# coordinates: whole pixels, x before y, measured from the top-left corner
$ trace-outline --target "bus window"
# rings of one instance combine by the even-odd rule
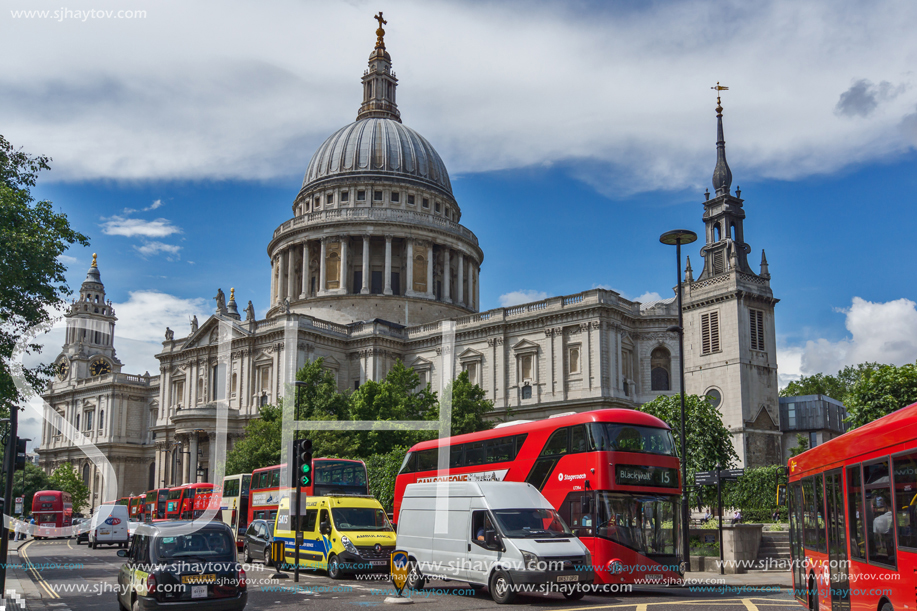
[[[249,495],[250,491],[250,487],[252,476],[250,475],[243,475],[242,480],[241,495],[245,496]]]
[[[487,441],[487,463],[505,462],[513,459],[514,451],[514,437],[504,437]]]
[[[464,462],[464,445],[458,444],[459,445],[452,446],[450,450],[450,468],[457,468],[463,466]]]
[[[809,549],[817,549],[817,531],[815,512],[815,507],[814,478],[805,478],[802,485],[803,495],[804,529],[804,546]]]
[[[399,471],[399,474],[406,473],[411,473],[415,471],[415,466],[416,462],[415,457],[415,453],[408,452],[405,458],[401,468]]]
[[[543,456],[553,456],[566,454],[568,450],[568,428],[561,428],[553,433],[546,444],[541,454]]]
[[[898,547],[905,548],[917,548],[917,533],[914,529],[917,525],[917,451],[912,453],[894,458],[895,504],[897,516]]]
[[[817,546],[815,549],[827,553],[827,548],[825,524],[825,513],[823,475],[818,475],[814,477],[815,497],[815,509]]]
[[[280,487],[280,469],[278,468],[270,471],[270,475],[271,479],[270,487]]]
[[[868,561],[894,566],[896,563],[890,488],[889,467],[888,458],[879,462],[863,466],[865,494],[865,525],[868,547]]]
[[[571,447],[570,452],[575,453],[586,452],[588,449],[585,426],[583,425],[578,425],[571,428]]]
[[[482,441],[476,442],[465,444],[465,466],[473,466],[485,464],[487,459],[487,454],[485,444],[487,443]]]
[[[417,453],[416,463],[417,467],[417,471],[422,471],[435,470],[437,467],[437,449],[432,449],[430,450],[425,450]]]
[[[863,493],[861,484],[860,465],[847,468],[848,507],[850,516],[849,527],[850,548],[852,557],[866,561],[866,555],[863,508]]]

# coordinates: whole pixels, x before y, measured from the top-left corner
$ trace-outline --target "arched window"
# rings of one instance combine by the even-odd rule
[[[736,241],[736,228],[735,223],[731,223],[730,228],[730,236],[733,241]]]
[[[714,227],[714,237],[716,242],[720,241],[721,239],[721,229],[718,223]]]
[[[670,383],[671,359],[670,353],[666,348],[658,347],[651,352],[651,389],[654,391],[666,391],[671,390]]]
[[[157,486],[155,480],[156,470],[155,461],[150,463],[149,468],[148,489],[153,489]]]
[[[82,478],[83,482],[86,486],[90,486],[90,469],[89,464],[85,464],[83,468],[82,474]]]
[[[180,452],[181,448],[178,447],[173,450],[172,457],[171,482],[174,485],[180,484],[182,476],[180,472],[181,468],[181,457]]]
[[[202,378],[199,378],[197,385],[197,402],[203,401],[204,387],[204,382]]]
[[[238,376],[236,372],[233,372],[231,382],[231,392],[234,396],[235,395],[237,391],[237,386]]]

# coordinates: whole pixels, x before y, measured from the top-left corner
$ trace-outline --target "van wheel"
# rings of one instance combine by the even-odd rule
[[[124,604],[121,600],[121,596],[116,594],[116,597],[120,611],[130,611]]]
[[[564,590],[562,593],[566,600],[579,600],[583,598],[585,594],[579,587],[573,587],[569,590]]]
[[[497,569],[492,574],[489,583],[489,588],[491,596],[496,603],[501,604],[507,604],[512,602],[515,598],[516,594],[512,588],[512,583],[508,575],[502,570]]]
[[[343,578],[343,571],[336,555],[333,555],[328,559],[327,572],[328,577],[334,580],[338,580]]]
[[[425,583],[425,579],[417,566],[417,562],[412,560],[409,563],[407,579],[407,586],[409,590],[419,590],[424,588]]]

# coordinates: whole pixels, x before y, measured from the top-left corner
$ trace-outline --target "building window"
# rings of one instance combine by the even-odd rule
[[[441,207],[439,202],[435,202],[435,211],[437,214],[440,213]]]
[[[706,313],[701,315],[702,342],[702,354],[709,354],[721,351],[720,350],[718,320],[718,311]]]
[[[269,392],[271,385],[271,369],[269,366],[261,367],[260,374],[260,390],[263,392]]]
[[[671,358],[668,350],[662,347],[658,347],[651,352],[651,390],[656,391],[667,391],[671,390],[670,381]]]
[[[400,202],[400,193],[395,191],[391,193],[391,202],[396,203]]]
[[[532,386],[527,384],[522,387],[521,398],[524,399],[532,399]]]
[[[94,415],[92,411],[86,413],[86,416],[84,422],[86,431],[87,430],[88,431],[92,429],[92,424],[94,419],[93,417]]]
[[[523,355],[520,360],[520,364],[521,378],[524,380],[529,380],[533,378],[533,363],[534,359],[533,355]]]
[[[383,191],[382,191],[376,190],[378,191],[374,191],[373,197],[374,201],[382,201],[383,199]]]
[[[787,406],[788,424],[789,430],[795,430],[797,421],[796,418],[796,407],[794,403],[790,403]]]
[[[238,375],[235,371],[232,375],[231,390],[231,392],[233,397],[235,396],[237,391]]]
[[[569,374],[577,374],[581,373],[580,358],[580,346],[573,346],[569,348],[568,355]]]
[[[328,193],[325,198],[326,204],[333,204],[334,202],[334,194],[332,193]]]
[[[722,396],[719,390],[714,388],[707,391],[705,396],[710,404],[713,408],[718,408],[722,401]]]
[[[366,195],[365,190],[358,190],[357,193],[357,201],[365,201],[366,197]]]
[[[815,431],[813,431],[809,433],[809,449],[813,448],[817,446],[817,435]]]
[[[467,372],[469,381],[472,385],[478,384],[477,375],[478,367],[476,362],[471,362],[464,365],[464,370]]]
[[[765,350],[764,335],[764,312],[759,310],[750,309],[750,322],[751,350]]]
[[[415,203],[415,196],[412,194],[408,194],[407,199],[407,204],[410,205],[414,205]]]
[[[75,423],[75,427],[79,432],[80,428],[80,414],[77,414],[76,416]]]
[[[317,209],[321,207],[321,200],[320,196],[316,196],[314,200],[313,209]]]
[[[722,274],[724,271],[724,254],[722,250],[713,253],[713,273],[716,275]]]
[[[90,468],[88,464],[83,466],[82,474],[82,478],[84,485],[89,486],[90,480]]]
[[[98,427],[100,430],[104,428],[104,410],[100,410]]]
[[[343,191],[339,194],[341,195],[340,199],[341,203],[345,203],[349,201],[349,191]]]
[[[425,209],[429,209],[429,199],[427,198],[423,198],[422,201],[422,207]]]

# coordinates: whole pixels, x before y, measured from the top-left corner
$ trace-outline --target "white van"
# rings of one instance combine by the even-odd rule
[[[404,493],[397,525],[397,547],[408,552],[411,564],[408,586],[413,589],[422,588],[425,580],[434,578],[466,581],[476,588],[487,586],[495,603],[509,603],[520,593],[540,594],[551,591],[561,591],[567,599],[578,599],[585,595],[580,585],[593,583],[594,577],[591,557],[587,548],[570,530],[548,501],[531,484],[520,482],[445,482],[407,485]]]
[[[88,542],[90,548],[94,548],[101,544],[116,545],[126,547],[129,540],[129,534],[128,525],[129,519],[127,506],[115,504],[103,504],[96,509],[91,519]]]

